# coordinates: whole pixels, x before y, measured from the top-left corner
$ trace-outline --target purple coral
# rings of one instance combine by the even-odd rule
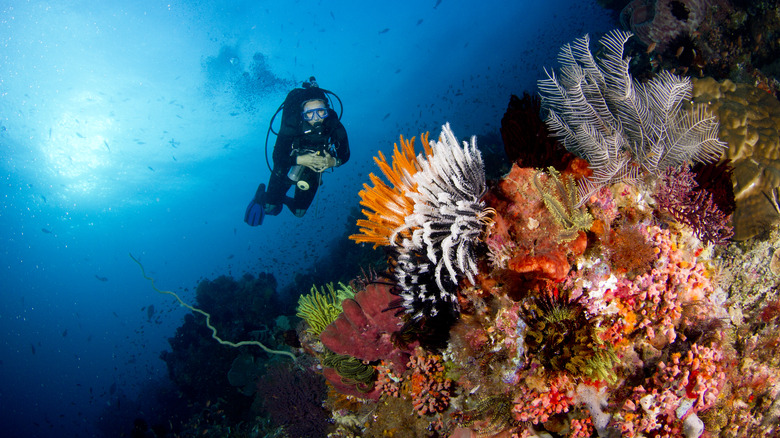
[[[662,176],[654,196],[658,207],[662,211],[668,213],[679,222],[691,227],[698,238],[706,243],[725,244],[733,235],[733,227],[729,224],[730,216],[725,215],[714,202],[711,194],[705,190],[697,189],[698,185],[694,179],[694,175],[687,166],[680,169],[668,168]]]

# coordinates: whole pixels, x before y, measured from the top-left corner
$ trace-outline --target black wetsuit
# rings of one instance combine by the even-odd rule
[[[285,195],[294,181],[290,180],[287,175],[291,167],[295,165],[297,156],[311,152],[327,152],[338,160],[338,165],[342,165],[347,162],[350,156],[350,151],[346,130],[340,121],[336,112],[328,107],[328,115],[320,124],[313,126],[303,120],[298,111],[297,122],[283,119],[281,128],[274,147],[273,156],[274,167],[267,188],[265,200],[266,214],[274,215],[280,213],[282,204],[286,205],[297,216],[302,216],[311,204],[321,182],[321,174],[304,167],[301,179],[305,180],[309,186],[308,190],[302,190],[296,186],[294,197],[290,198]]]

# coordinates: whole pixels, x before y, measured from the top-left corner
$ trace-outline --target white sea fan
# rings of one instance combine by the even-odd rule
[[[558,57],[562,66],[557,77],[553,71],[546,71],[547,78],[538,82],[543,107],[550,111],[546,122],[552,133],[561,140],[566,149],[588,161],[594,174],[582,182],[579,188],[581,203],[602,186],[624,180],[631,181],[638,177],[641,171],[657,175],[669,167],[676,167],[692,161],[709,162],[717,160],[727,145],[718,139],[718,120],[701,104],[688,111],[682,107],[691,97],[692,85],[688,77],[679,77],[664,70],[646,84],[635,81],[629,73],[630,58],[623,58],[623,46],[633,34],[614,29],[600,41],[604,49],[603,56],[596,61],[590,52],[588,35],[562,47]]]
[[[407,196],[414,201],[414,213],[406,217],[405,224],[395,232],[390,241],[395,242],[402,231],[410,230],[412,236],[394,244],[399,254],[396,260],[396,277],[402,291],[401,296],[404,307],[416,319],[424,315],[436,317],[441,303],[450,306],[457,313],[457,300],[455,294],[459,279],[465,276],[472,282],[478,271],[474,249],[483,230],[488,212],[480,199],[486,192],[484,165],[474,137],[461,147],[448,124],[444,124],[439,142],[430,141],[433,156],[418,155],[417,159],[421,170],[412,176],[416,184],[416,191],[410,191]]]

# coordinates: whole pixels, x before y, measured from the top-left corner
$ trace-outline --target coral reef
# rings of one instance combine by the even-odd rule
[[[375,159],[386,179],[372,175],[360,195],[364,216],[351,240],[390,250],[385,271],[317,289],[299,299],[299,348],[295,363],[240,354],[211,341],[210,333],[189,314],[165,360],[182,388],[221,400],[205,407],[192,427],[215,424],[208,432],[226,431],[231,419],[253,425],[234,429],[269,436],[390,437],[702,437],[777,436],[780,415],[780,228],[770,219],[757,228],[737,228],[741,241],[729,241],[728,216],[744,221],[751,207],[743,200],[762,196],[766,207],[776,207],[775,163],[777,151],[773,104],[749,88],[712,80],[696,81],[693,94],[699,105],[710,105],[721,118],[721,135],[731,146],[723,155],[734,163],[734,194],[729,161],[688,168],[689,161],[709,161],[720,156],[724,144],[714,136],[718,126],[703,108],[687,110],[690,82],[667,73],[645,84],[628,74],[630,60],[622,57],[628,33],[613,32],[604,40],[606,55],[594,60],[585,38],[563,48],[564,75],[549,74],[543,93],[565,146],[582,157],[558,149],[554,140],[534,138],[543,132],[533,99],[512,100],[501,130],[514,164],[508,174],[488,186],[474,139],[461,145],[446,124],[438,142],[424,142],[425,151],[416,155],[413,141],[402,140],[389,161],[381,154]],[[219,311],[232,289],[256,290],[222,279],[199,286],[198,297],[224,331],[237,338],[247,331],[277,346],[286,327],[262,327],[271,315],[246,313],[252,301],[233,313]],[[657,0],[654,4],[687,9],[694,2]],[[695,121],[707,128],[688,137],[680,133]],[[241,407],[223,415],[223,400]],[[533,151],[546,151],[538,161],[531,158]],[[246,405],[256,387],[255,404]]]

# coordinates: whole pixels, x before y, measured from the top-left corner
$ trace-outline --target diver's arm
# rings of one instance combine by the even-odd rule
[[[336,167],[344,164],[349,160],[350,156],[349,142],[346,130],[343,125],[339,122],[332,132],[331,136],[336,154]]]
[[[274,167],[279,168],[288,168],[294,165],[296,157],[292,155],[293,143],[293,137],[288,135],[279,135],[276,140],[273,152],[273,157]]]

